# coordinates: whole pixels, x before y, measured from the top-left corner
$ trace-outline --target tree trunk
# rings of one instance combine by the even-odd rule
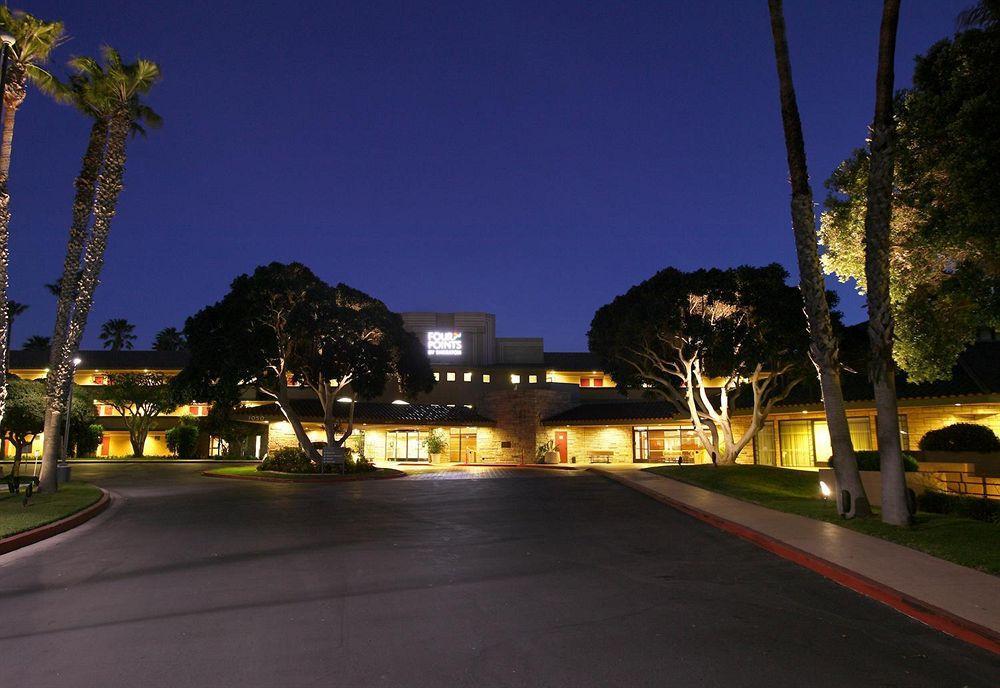
[[[292,428],[300,446],[311,460],[321,462],[321,457],[318,451],[313,447],[312,442],[305,430],[297,414],[294,410],[288,397],[286,383],[284,382],[283,373],[279,376],[277,400],[280,409],[286,420]]]
[[[893,113],[894,59],[900,0],[885,0],[880,32],[875,107],[870,146],[870,170],[867,188],[867,210],[865,220],[865,270],[871,356],[869,372],[875,391],[882,491],[882,521],[895,525],[909,525],[911,521],[907,501],[898,423],[898,409],[895,387],[895,366],[892,356],[894,327],[890,296],[890,233],[895,135],[895,123]]]
[[[82,258],[87,237],[90,217],[93,209],[97,185],[108,134],[108,125],[104,120],[98,120],[93,123],[79,174],[75,181],[75,193],[66,254],[60,281],[61,289],[57,299],[55,323],[50,347],[49,368],[54,371],[59,368],[65,337],[68,330],[71,310],[78,287]],[[56,381],[54,377],[51,384],[47,385],[47,393],[55,397],[59,391],[54,387]]]
[[[810,354],[819,376],[823,394],[824,410],[831,433],[831,443],[834,455],[833,466],[840,490],[850,496],[850,510],[838,494],[838,512],[845,517],[866,516],[872,513],[858,472],[856,457],[850,438],[840,382],[838,346],[833,332],[823,273],[819,258],[812,191],[809,182],[802,129],[792,77],[781,0],[768,0],[780,91],[781,109],[792,192],[791,217],[795,240],[801,290],[811,339]]]
[[[139,428],[141,429],[130,430],[130,442],[134,458],[142,458],[144,455],[144,447],[148,434],[148,429]]]
[[[0,380],[0,423],[5,417],[7,393],[7,370],[6,363],[8,359],[9,343],[10,339],[9,334],[8,290],[9,276],[9,227],[10,221],[9,196],[5,177],[0,179],[0,348],[0,360],[4,366]]]
[[[12,142],[14,130],[16,114],[18,107],[7,103],[4,110],[4,119],[0,143],[0,180],[6,182],[9,177],[9,170],[12,153]]]
[[[102,267],[109,234],[117,203],[123,184],[126,156],[126,146],[131,120],[127,112],[121,112],[110,120],[105,151],[104,173],[99,176],[97,190],[94,196],[93,212],[94,220],[91,238],[85,249],[83,262],[68,327],[58,354],[56,366],[49,369],[55,373],[54,389],[61,391],[66,385],[72,370],[72,354],[78,349],[87,321]],[[44,441],[40,489],[55,489],[55,479],[47,476],[56,470],[59,452],[58,440],[46,434]],[[65,394],[48,395],[47,406],[53,414],[65,411]]]
[[[20,463],[22,462],[24,443],[14,442],[15,450],[11,472],[11,477],[15,477],[19,476]]]

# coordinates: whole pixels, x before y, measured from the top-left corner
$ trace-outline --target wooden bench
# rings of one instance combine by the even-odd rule
[[[588,460],[590,464],[599,463],[604,463],[606,464],[611,463],[614,455],[614,451],[593,451],[588,454]]]

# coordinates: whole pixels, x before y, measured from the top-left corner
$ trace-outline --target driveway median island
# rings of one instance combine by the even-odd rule
[[[109,501],[105,492],[90,483],[70,482],[61,485],[56,493],[34,493],[24,505],[23,494],[8,493],[5,489],[0,496],[0,554],[31,544],[79,525],[102,511]]]
[[[270,482],[305,483],[332,483],[395,478],[403,477],[407,475],[402,471],[389,468],[380,468],[370,471],[343,474],[337,473],[298,473],[258,470],[256,465],[227,467],[205,471],[201,474],[207,477]]]

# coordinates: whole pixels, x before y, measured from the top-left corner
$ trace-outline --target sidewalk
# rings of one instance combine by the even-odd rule
[[[1000,652],[1000,578],[939,559],[915,550],[828,523],[770,509],[647,472],[634,465],[591,467],[592,471],[624,484],[818,572],[861,593],[890,605],[910,616],[941,630],[996,652]]]

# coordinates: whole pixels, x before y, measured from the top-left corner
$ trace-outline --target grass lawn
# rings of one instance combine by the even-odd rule
[[[0,495],[0,537],[5,537],[61,519],[79,511],[96,502],[101,496],[101,491],[93,485],[77,482],[69,482],[61,485],[55,494],[33,494],[28,506],[22,506],[23,495],[13,495],[8,492],[5,484]]]
[[[289,473],[273,471],[257,471],[256,464],[245,466],[235,466],[212,469],[205,472],[213,475],[239,477],[271,478],[300,481],[335,482],[346,480],[381,478],[404,474],[400,471],[382,468],[369,472],[343,475],[335,474],[297,473]]]
[[[829,522],[922,551],[940,558],[1000,576],[1000,526],[976,520],[949,515],[918,512],[914,526],[907,529],[883,524],[877,516],[865,519],[843,520],[837,514],[833,503],[820,498],[817,473],[762,466],[739,466],[718,467],[706,466],[655,467],[645,470],[770,508]]]

